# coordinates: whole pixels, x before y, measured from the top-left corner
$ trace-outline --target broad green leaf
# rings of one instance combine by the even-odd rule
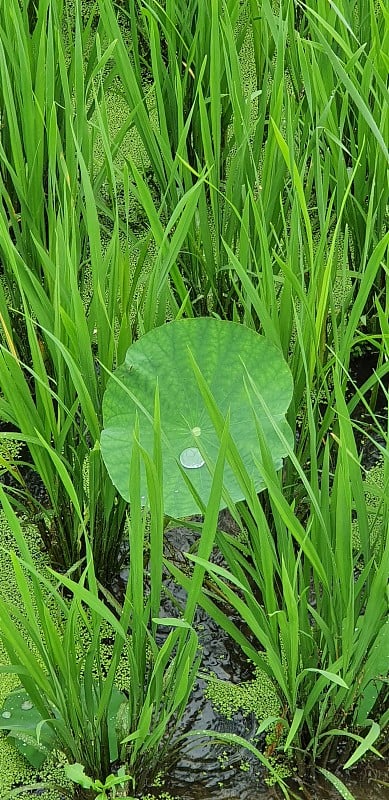
[[[101,439],[102,455],[113,482],[125,499],[129,499],[128,489],[135,417],[138,411],[141,445],[151,455],[153,451],[153,410],[156,385],[159,389],[164,487],[164,511],[168,516],[183,517],[195,514],[199,507],[182,479],[180,467],[184,470],[205,506],[208,502],[211,490],[212,476],[205,463],[216,464],[219,447],[219,438],[210,419],[190,361],[196,362],[224,417],[230,412],[230,433],[253,480],[256,491],[260,491],[264,485],[256,463],[260,454],[254,417],[244,384],[244,375],[249,372],[288,442],[292,445],[292,435],[284,416],[291,400],[293,388],[290,372],[279,350],[253,331],[236,323],[207,318],[177,320],[151,331],[129,348],[125,361],[108,383],[103,404],[104,428]],[[268,419],[258,408],[268,446],[278,470],[286,453],[285,447]],[[224,471],[224,485],[234,502],[243,498],[242,491],[230,466],[226,465]],[[142,502],[146,505],[147,487],[144,474],[142,480]],[[256,408],[258,404],[252,393],[252,403]]]
[[[46,759],[49,753],[58,742],[53,728],[45,722],[41,726],[38,745],[36,732],[37,726],[43,721],[40,713],[30,700],[29,696],[24,689],[19,688],[8,695],[1,709],[1,729],[9,730],[8,737],[13,740],[18,750],[32,765],[35,769],[39,769]]]
[[[78,763],[71,764],[66,764],[64,767],[65,776],[70,780],[76,783],[83,788],[89,789],[94,788],[94,781],[90,777],[85,774],[84,766]]]
[[[1,709],[0,729],[9,731],[8,736],[14,740],[15,745],[19,751],[32,765],[35,769],[39,769],[48,756],[51,750],[55,747],[61,748],[60,736],[57,737],[52,726],[45,721],[38,710],[31,701],[27,692],[23,688],[18,688],[7,696]],[[116,717],[120,706],[126,698],[114,685],[108,708],[108,734],[111,760],[114,761],[117,757],[117,744],[115,731]],[[57,709],[53,709],[53,715],[61,722]],[[93,715],[93,708],[89,712]]]

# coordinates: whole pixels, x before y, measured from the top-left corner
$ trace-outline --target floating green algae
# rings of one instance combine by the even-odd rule
[[[241,712],[245,717],[253,713],[258,723],[271,716],[279,716],[281,710],[279,701],[274,684],[266,673],[256,667],[253,680],[235,684],[229,681],[219,679],[212,676],[208,681],[205,694],[212,704],[213,708],[229,720],[233,718],[234,714]]]

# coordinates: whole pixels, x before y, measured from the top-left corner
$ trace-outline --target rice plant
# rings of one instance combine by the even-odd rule
[[[33,516],[54,567],[69,572],[57,579],[73,598],[69,605],[35,571],[24,549],[24,566],[13,558],[24,601],[23,568],[29,571],[41,618],[23,622],[49,668],[44,683],[34,660],[36,686],[28,676],[27,651],[12,629],[12,610],[3,607],[10,660],[23,659],[25,684],[56,734],[60,730],[66,752],[92,781],[112,778],[106,712],[124,639],[107,589],[129,547],[124,537],[126,513],[130,511],[130,575],[122,628],[131,628],[130,671],[134,674],[120,716],[121,761],[140,789],[142,770],[164,753],[165,732],[183,711],[198,664],[192,621],[198,599],[274,683],[282,710],[271,755],[277,760],[291,752],[302,780],[308,764],[317,766],[331,781],[330,760],[341,737],[346,768],[368,753],[382,751],[387,722],[387,640],[388,508],[387,421],[376,406],[378,396],[387,397],[388,347],[388,72],[389,14],[382,0],[292,3],[281,0],[136,0],[130,3],[42,0],[38,3],[0,2],[0,409],[1,439],[19,442],[41,485],[37,498],[26,480],[26,465],[5,454],[0,465],[12,475],[8,496],[15,510]],[[287,416],[296,443],[284,442],[288,457],[281,472],[276,472],[262,435],[261,418],[280,432],[253,380],[247,375],[266,490],[259,498],[211,394],[197,371],[202,397],[221,443],[220,460],[208,464],[213,488],[205,518],[192,578],[169,566],[189,593],[184,617],[173,623],[161,649],[156,643],[161,594],[163,522],[163,473],[158,435],[152,460],[136,442],[129,506],[115,490],[101,458],[102,402],[109,375],[123,360],[132,340],[172,319],[196,315],[226,318],[263,334],[289,364],[295,392]],[[84,604],[93,618],[87,661],[98,665],[101,618],[117,631],[109,677],[87,684],[76,658],[61,697],[53,659],[65,666],[63,648],[77,614],[86,619]],[[216,531],[225,457],[246,502],[228,505],[243,534],[240,540]],[[138,497],[139,459],[145,460],[154,511],[150,533],[150,596],[143,584],[146,519]],[[365,437],[384,460],[384,489],[371,487],[359,442]],[[376,350],[376,369],[360,386],[352,379],[353,358],[368,344]],[[42,600],[43,583],[66,618],[64,639],[53,629]],[[202,583],[205,571],[247,626],[237,627]],[[83,756],[79,741],[94,724],[101,746]],[[366,499],[370,488],[380,503],[373,525]],[[215,540],[226,564],[218,569],[209,560]],[[98,706],[97,720],[88,718],[87,696]],[[14,531],[19,531],[14,512],[3,498]],[[368,414],[365,426],[355,412],[362,406]]]
[[[156,397],[154,459],[145,453],[135,438],[130,477],[131,510],[128,527],[128,544],[130,555],[130,572],[122,605],[107,590],[101,598],[93,564],[93,556],[87,540],[87,565],[78,581],[35,563],[17,517],[1,488],[0,499],[9,522],[15,546],[10,554],[16,578],[17,593],[13,599],[1,599],[0,635],[9,657],[9,663],[0,671],[18,674],[25,692],[10,696],[1,726],[19,741],[30,746],[29,758],[36,767],[54,747],[65,755],[70,765],[64,772],[85,788],[112,783],[112,765],[118,762],[122,771],[115,781],[135,786],[137,794],[149,787],[164,763],[165,769],[175,756],[174,740],[178,738],[177,729],[195,681],[200,660],[197,635],[192,626],[204,569],[197,567],[182,617],[172,618],[160,617],[163,563],[163,513],[161,463],[161,436],[158,405]],[[221,491],[226,441],[224,437],[212,486],[210,510],[204,522],[200,550],[207,558],[212,548]],[[149,501],[147,510],[142,507],[140,488],[141,461],[146,469]],[[86,535],[81,509],[76,506],[76,513]],[[105,639],[110,640],[109,657],[103,652]],[[31,726],[30,717],[34,714],[35,723]]]
[[[357,451],[352,424],[341,387],[340,368],[337,364],[333,373],[335,400],[333,429],[326,437],[321,467],[312,449],[312,463],[309,477],[290,449],[289,456],[297,471],[302,493],[288,502],[281,473],[276,472],[262,432],[261,415],[272,417],[261,395],[257,390],[258,407],[251,406],[257,422],[261,453],[258,468],[265,478],[268,500],[264,503],[255,491],[252,477],[245,467],[235,443],[230,439],[226,457],[245,494],[245,503],[228,505],[242,532],[241,539],[219,531],[216,541],[224,557],[225,566],[207,562],[198,554],[188,554],[189,559],[207,569],[210,579],[200,601],[203,607],[240,645],[248,658],[270,677],[277,692],[282,713],[272,751],[273,765],[292,755],[302,781],[309,763],[325,768],[333,759],[339,739],[344,744],[342,764],[345,770],[370,751],[379,756],[379,741],[384,745],[388,722],[388,612],[387,579],[389,567],[388,482],[387,430],[384,445],[376,444],[384,459],[384,488],[377,491],[380,511],[378,532],[372,538],[372,521],[367,514],[363,469]],[[221,434],[223,418],[198,372],[199,385],[217,431]],[[190,586],[190,579],[173,564],[169,564],[170,571],[184,587]],[[234,609],[244,625],[237,625],[225,611],[221,599]],[[360,536],[357,543],[352,533],[356,519]],[[273,418],[273,425],[286,445],[285,438]],[[255,392],[255,385],[247,374],[247,382]],[[273,721],[261,724],[261,731]],[[309,415],[313,406],[308,399]]]
[[[56,564],[69,568],[83,557],[81,527],[74,510],[76,497],[87,525],[98,577],[107,582],[119,564],[124,522],[125,506],[111,485],[99,455],[101,401],[107,375],[102,366],[111,369],[131,341],[132,303],[137,278],[131,281],[127,250],[122,247],[115,176],[108,134],[102,75],[113,45],[102,50],[97,37],[91,49],[89,25],[82,26],[79,4],[75,6],[70,42],[66,36],[66,18],[61,4],[40,3],[32,29],[31,17],[15,1],[13,15],[2,7],[2,99],[4,130],[0,154],[0,175],[2,207],[0,222],[0,246],[2,258],[0,313],[2,340],[0,360],[1,416],[28,446],[33,465],[43,485],[46,495],[35,510],[43,539]],[[96,127],[104,145],[104,165],[95,176],[93,154]],[[110,187],[109,209],[112,222],[108,237],[103,225],[106,203],[101,189],[106,182]],[[90,119],[92,111],[97,116],[92,127]],[[29,509],[35,500],[27,494]]]
[[[189,313],[208,313],[210,308],[222,315],[246,310],[234,304],[237,288],[229,252],[233,252],[249,275],[271,263],[273,278],[267,280],[268,300],[278,299],[283,282],[282,263],[292,258],[292,271],[301,284],[308,278],[326,295],[336,270],[336,259],[323,271],[325,253],[332,254],[325,231],[346,232],[345,251],[349,267],[360,275],[381,238],[387,217],[388,123],[384,57],[381,45],[387,38],[387,18],[381,7],[360,8],[357,2],[342,8],[316,4],[295,10],[289,4],[251,3],[197,4],[141,3],[131,15],[131,43],[128,47],[109,1],[100,2],[101,24],[106,35],[119,41],[112,58],[138,132],[161,193],[152,200],[145,177],[133,172],[133,189],[150,216],[170,214],[198,174],[204,177],[196,214],[192,216],[178,260],[179,271],[169,264],[174,291]],[[140,57],[138,28],[150,44],[149,52]],[[385,274],[380,270],[375,286],[382,291]],[[157,259],[155,270],[161,270],[161,259]]]

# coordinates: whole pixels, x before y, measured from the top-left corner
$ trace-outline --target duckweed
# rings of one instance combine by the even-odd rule
[[[370,542],[372,547],[378,546],[383,534],[382,523],[382,512],[380,509],[381,502],[378,495],[383,494],[384,490],[384,465],[383,460],[367,471],[365,482],[365,497],[368,514],[367,516],[370,533]],[[352,545],[354,551],[359,551],[361,544],[358,521],[354,520],[352,527]],[[377,494],[374,490],[377,489]]]
[[[241,712],[245,717],[254,712],[258,724],[269,716],[277,716],[280,712],[280,705],[274,685],[268,675],[256,667],[254,680],[234,684],[229,681],[220,680],[215,677],[209,679],[206,690],[206,696],[211,702],[214,709],[231,721],[234,714]]]

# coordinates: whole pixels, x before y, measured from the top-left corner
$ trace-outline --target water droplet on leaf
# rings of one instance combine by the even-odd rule
[[[180,455],[180,462],[183,467],[190,469],[196,469],[202,467],[205,463],[203,458],[198,448],[192,447],[190,448],[184,449]]]

